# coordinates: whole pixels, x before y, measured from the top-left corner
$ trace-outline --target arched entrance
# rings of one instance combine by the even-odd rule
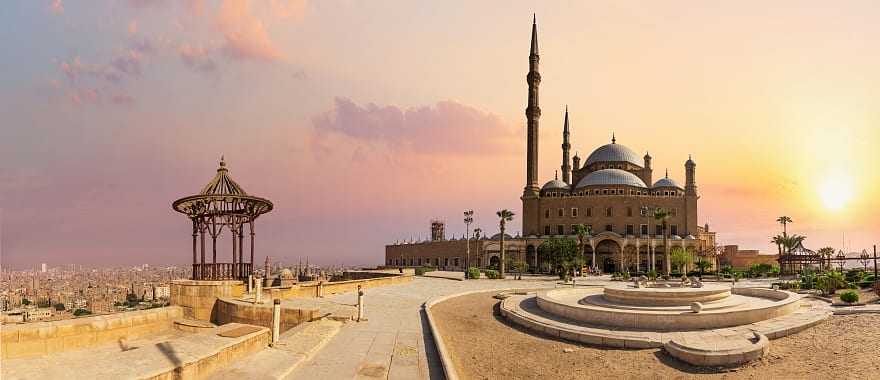
[[[525,262],[528,264],[530,272],[536,272],[538,264],[536,250],[534,246],[530,244],[526,248],[526,257]]]
[[[597,261],[603,266],[601,268],[604,273],[612,273],[619,269],[619,264],[615,261],[619,258],[621,251],[621,247],[615,240],[607,239],[598,243],[595,249],[597,257]]]
[[[489,267],[495,269],[499,268],[500,262],[500,260],[499,256],[491,256],[489,262]]]

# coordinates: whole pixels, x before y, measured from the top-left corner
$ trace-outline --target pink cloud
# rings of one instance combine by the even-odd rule
[[[128,95],[124,94],[118,94],[113,96],[112,96],[110,100],[113,104],[117,105],[126,106],[132,105],[135,101],[134,98]]]
[[[404,110],[396,106],[378,106],[372,103],[361,107],[347,98],[336,98],[334,108],[313,118],[313,125],[317,134],[335,133],[364,142],[383,144],[394,150],[403,149],[417,153],[440,154],[501,154],[511,152],[519,137],[515,130],[496,116],[466,105],[451,101],[441,101],[432,106],[415,107]]]
[[[64,12],[64,6],[61,0],[53,0],[50,5],[50,10],[52,13],[59,14],[63,14]]]
[[[263,22],[250,12],[250,4],[248,0],[224,0],[221,4],[217,19],[218,26],[224,37],[223,53],[235,59],[272,62],[282,59],[283,55],[270,39]]]
[[[216,70],[217,66],[211,55],[210,50],[200,46],[194,46],[184,43],[179,46],[178,53],[183,63],[187,66],[194,69],[205,72],[211,72]]]
[[[120,72],[130,75],[141,75],[141,66],[142,56],[138,51],[131,49],[123,54],[112,59],[110,63],[111,66]]]
[[[91,104],[96,104],[101,102],[100,92],[96,89],[90,88],[73,89],[69,94],[69,98],[72,103],[76,105]]]
[[[285,19],[293,17],[299,19],[304,15],[306,9],[307,1],[305,0],[272,0],[268,3],[273,14],[280,19]]]

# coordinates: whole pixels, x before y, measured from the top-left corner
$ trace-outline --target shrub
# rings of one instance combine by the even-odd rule
[[[843,292],[840,296],[841,301],[848,303],[854,303],[859,301],[859,295],[857,291],[852,290],[848,290],[844,292]]]
[[[437,270],[436,269],[436,268],[428,266],[422,266],[424,267],[419,267],[415,268],[415,275],[420,276],[424,275],[424,273]]]
[[[657,279],[658,275],[657,271],[655,270],[651,270],[646,273],[646,277],[648,277],[648,279],[653,281]]]
[[[469,267],[466,273],[466,277],[469,279],[479,279],[480,277],[480,271],[478,268],[474,267]]]
[[[74,316],[78,316],[87,315],[93,314],[88,310],[84,309],[76,309],[73,313]]]
[[[497,270],[493,270],[489,269],[490,270],[485,270],[484,273],[488,279],[499,279],[501,278],[500,274]]]

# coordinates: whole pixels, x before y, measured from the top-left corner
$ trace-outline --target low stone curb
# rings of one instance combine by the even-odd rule
[[[434,297],[429,299],[421,305],[426,315],[431,333],[434,340],[444,373],[447,380],[458,380],[459,378],[450,354],[440,333],[433,316],[430,311],[433,306],[449,299],[479,293],[520,291],[525,290],[530,288],[507,288],[503,289],[486,289],[469,291],[443,296]]]
[[[708,348],[706,342],[697,341],[692,343],[687,337],[672,339],[664,345],[664,350],[671,356],[695,366],[734,366],[759,359],[769,352],[769,340],[765,335],[758,333],[753,333],[753,337],[742,337],[738,339],[727,339],[723,341],[724,347],[720,348],[716,347]]]

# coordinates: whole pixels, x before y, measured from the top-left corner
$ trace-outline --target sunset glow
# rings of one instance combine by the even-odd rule
[[[447,219],[449,235],[462,236],[461,210],[474,209],[474,225],[493,235],[498,229],[495,212],[506,207],[519,215],[524,173],[527,52],[533,12],[541,25],[541,108],[538,179],[548,181],[559,167],[563,112],[567,104],[571,120],[571,152],[584,156],[615,138],[641,155],[650,150],[656,175],[668,167],[670,177],[682,181],[689,153],[697,163],[701,225],[710,220],[720,243],[775,252],[769,237],[782,232],[776,217],[790,214],[789,232],[807,235],[810,248],[837,244],[844,233],[859,250],[880,240],[880,173],[876,151],[880,142],[880,9],[871,1],[725,2],[685,1],[672,8],[666,2],[514,2],[501,8],[494,2],[322,1],[249,1],[245,0],[65,2],[56,8],[48,1],[11,1],[0,14],[4,69],[0,73],[0,222],[3,265],[26,267],[42,262],[78,262],[97,265],[186,262],[187,223],[168,206],[173,200],[198,191],[213,175],[222,154],[233,177],[253,193],[272,199],[276,209],[261,220],[260,251],[291,263],[307,256],[315,263],[374,264],[382,259],[384,245],[399,239],[426,237],[430,218]]]

